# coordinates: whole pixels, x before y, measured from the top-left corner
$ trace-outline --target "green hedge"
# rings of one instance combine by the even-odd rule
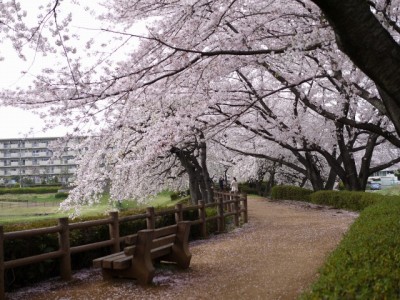
[[[379,194],[367,192],[338,191],[318,191],[310,195],[310,202],[317,204],[326,205],[334,207],[334,208],[351,210],[356,211],[360,211],[369,206],[388,198],[384,196]]]
[[[69,193],[65,192],[58,192],[53,196],[56,198],[60,198],[64,199],[68,197]]]
[[[252,194],[258,195],[258,191],[255,185],[254,184],[244,183],[239,183],[239,190],[241,193]]]
[[[57,193],[57,191],[61,188],[58,186],[48,186],[46,187],[33,187],[13,188],[0,188],[0,194],[36,194],[53,193]]]
[[[272,188],[272,199],[279,200],[293,200],[310,202],[315,204],[326,205],[339,209],[344,209],[356,211],[360,211],[369,206],[377,203],[389,197],[380,194],[365,192],[339,191],[320,191],[314,192],[308,189],[292,186],[280,185],[282,186],[276,186]]]
[[[351,227],[338,247],[330,256],[320,272],[320,277],[313,285],[310,292],[302,295],[301,299],[400,299],[400,227],[400,197],[393,197],[388,200],[384,200],[363,210],[360,216]]]
[[[281,185],[279,186],[274,186],[272,189],[271,194],[271,198],[275,200],[291,200],[306,201],[310,201],[310,195],[314,192],[311,190],[295,186]]]

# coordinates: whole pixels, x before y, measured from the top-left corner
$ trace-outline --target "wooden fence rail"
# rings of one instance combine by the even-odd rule
[[[183,216],[185,211],[198,211],[199,219],[190,221],[192,225],[199,224],[202,237],[206,237],[207,233],[206,228],[206,223],[212,220],[217,220],[218,232],[225,232],[225,217],[230,216],[234,216],[234,223],[238,227],[240,218],[243,223],[247,223],[247,196],[244,194],[236,194],[220,192],[215,192],[215,202],[206,204],[202,201],[198,201],[198,205],[184,206],[181,204],[177,204],[174,209],[156,211],[153,207],[148,207],[145,212],[147,213],[121,217],[120,218],[118,212],[110,212],[109,218],[103,219],[69,224],[68,218],[59,218],[57,226],[12,232],[5,233],[3,228],[0,224],[0,300],[5,299],[5,270],[9,269],[41,262],[50,259],[60,259],[60,277],[64,280],[70,280],[72,276],[71,255],[110,246],[112,254],[121,251],[121,244],[124,240],[126,236],[120,236],[119,229],[121,223],[145,219],[147,229],[155,229],[156,218],[171,214],[174,214],[176,223],[184,220]],[[58,242],[59,248],[55,251],[32,256],[5,261],[4,254],[4,240],[23,239],[52,233],[58,234]],[[70,232],[73,230],[90,228],[101,225],[109,225],[109,238],[108,240],[71,247],[70,244]],[[217,207],[217,215],[206,217],[206,209],[210,207]]]

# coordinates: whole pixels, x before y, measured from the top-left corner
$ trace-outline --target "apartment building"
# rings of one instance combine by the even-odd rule
[[[22,187],[34,184],[57,183],[65,184],[72,181],[76,168],[75,159],[76,153],[67,147],[65,147],[61,154],[56,157],[49,148],[50,143],[56,140],[56,137],[47,138],[34,138],[12,139],[0,139],[0,185],[8,185],[17,183],[21,183]]]

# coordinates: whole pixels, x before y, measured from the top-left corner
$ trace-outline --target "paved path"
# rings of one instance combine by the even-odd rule
[[[30,299],[34,300],[67,299],[272,299],[295,299],[316,278],[317,270],[323,263],[329,252],[333,250],[358,214],[290,201],[274,202],[263,199],[249,199],[249,223],[226,234],[218,235],[206,240],[196,241],[190,244],[190,249],[193,255],[190,270],[180,271],[171,266],[158,270],[152,286],[143,288],[136,285],[135,281],[125,280],[103,281],[99,270],[93,269],[81,271],[75,274],[73,282],[67,283],[54,280],[8,295],[8,299]]]

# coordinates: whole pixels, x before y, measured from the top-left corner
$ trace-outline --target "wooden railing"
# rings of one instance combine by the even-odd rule
[[[119,229],[120,223],[145,219],[147,229],[155,229],[156,218],[174,213],[176,223],[184,221],[183,216],[185,211],[191,211],[198,210],[199,219],[190,221],[192,225],[199,224],[202,238],[207,236],[206,225],[208,221],[217,220],[218,232],[225,232],[225,217],[229,216],[233,216],[235,225],[239,226],[240,220],[246,224],[248,219],[247,208],[247,196],[244,194],[236,194],[220,192],[215,192],[215,202],[206,204],[202,201],[198,201],[198,205],[186,206],[178,203],[173,209],[157,211],[152,207],[146,208],[146,213],[121,217],[120,218],[118,212],[109,212],[109,218],[69,224],[68,218],[59,218],[57,226],[28,230],[5,233],[3,228],[0,224],[0,300],[5,299],[5,270],[41,262],[50,259],[60,259],[60,275],[63,280],[70,280],[72,276],[71,255],[105,247],[111,247],[111,252],[114,253],[121,251],[121,244],[124,240],[126,236],[120,236]],[[4,240],[23,239],[52,233],[58,234],[58,250],[37,255],[15,259],[5,261],[4,256],[5,251],[4,246]],[[71,230],[84,229],[101,225],[109,225],[109,240],[71,247],[70,244],[70,234]],[[217,215],[213,216],[206,216],[206,207],[217,207]]]

